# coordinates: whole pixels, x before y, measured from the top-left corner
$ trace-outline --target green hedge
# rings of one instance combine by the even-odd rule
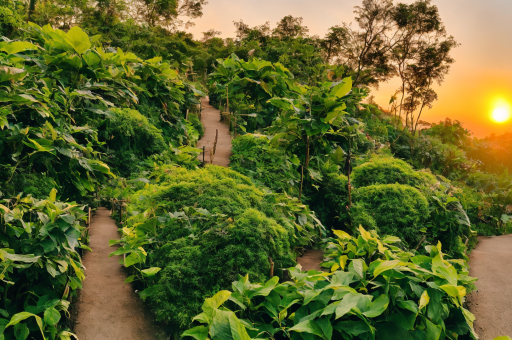
[[[416,172],[407,162],[394,158],[376,158],[353,169],[352,177],[353,185],[357,187],[362,187],[377,184],[403,184],[413,186],[419,186],[427,184],[433,184],[437,182],[434,176],[425,172]]]
[[[381,234],[399,236],[406,242],[412,245],[418,242],[422,236],[420,229],[425,227],[425,223],[428,219],[429,215],[429,205],[427,200],[418,189],[406,185],[396,184],[379,184],[355,189],[353,195],[356,206],[352,213],[353,220],[357,221],[365,227],[374,229],[377,225]]]
[[[171,333],[186,328],[197,313],[203,300],[219,289],[226,289],[240,274],[249,273],[260,281],[270,278],[272,265],[276,275],[281,275],[281,269],[295,264],[295,248],[306,246],[323,236],[323,229],[309,209],[295,198],[263,191],[254,185],[249,178],[229,169],[215,166],[194,170],[163,165],[153,172],[148,185],[131,195],[128,208],[130,216],[123,231],[123,246],[119,251],[127,254],[128,268],[132,265],[139,270],[150,267],[158,267],[162,270],[150,279],[141,278],[144,289],[140,296],[147,299],[158,320],[166,323]]]

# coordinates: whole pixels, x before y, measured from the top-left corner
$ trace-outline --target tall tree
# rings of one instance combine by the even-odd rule
[[[309,33],[309,29],[305,26],[302,25],[303,21],[303,17],[294,17],[290,15],[284,17],[277,23],[277,27],[273,31],[273,35],[282,39],[287,38],[305,37]]]

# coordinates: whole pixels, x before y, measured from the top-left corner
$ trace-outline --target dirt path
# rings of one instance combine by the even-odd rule
[[[301,265],[302,267],[302,271],[306,271],[313,270],[322,271],[320,265],[323,261],[324,250],[320,250],[308,249],[310,250],[306,250],[305,254],[297,259],[297,263]]]
[[[201,120],[205,128],[205,133],[198,143],[197,147],[202,149],[204,145],[206,150],[205,155],[205,162],[210,164],[210,150],[212,149],[215,139],[217,129],[218,131],[218,137],[215,155],[212,164],[227,167],[229,164],[229,159],[231,155],[231,137],[228,125],[224,124],[220,120],[221,115],[219,111],[209,104],[209,99],[205,98],[202,103],[204,108],[201,113]],[[199,156],[202,161],[203,154]]]
[[[479,237],[479,243],[470,256],[470,275],[479,278],[476,284],[478,291],[471,294],[468,298],[468,305],[471,312],[476,316],[475,329],[481,340],[491,340],[496,337],[505,335],[512,336],[512,235],[506,235],[497,237]]]
[[[116,223],[110,218],[111,212],[104,208],[100,208],[92,219],[90,230],[90,245],[93,253],[87,253],[84,257],[83,262],[86,269],[85,273],[86,277],[77,306],[78,316],[75,331],[80,340],[162,340],[166,339],[165,334],[154,324],[150,313],[145,310],[143,302],[136,294],[130,284],[124,284],[127,275],[119,261],[122,257],[116,256],[108,258],[108,254],[115,249],[109,246],[109,240],[119,238]]]

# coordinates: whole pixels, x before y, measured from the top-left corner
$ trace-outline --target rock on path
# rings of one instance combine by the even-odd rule
[[[109,210],[101,207],[92,219],[90,230],[90,245],[92,252],[85,255],[83,260],[86,276],[77,306],[77,324],[74,330],[80,340],[162,340],[167,339],[164,332],[154,324],[151,313],[146,310],[143,302],[134,291],[131,284],[123,284],[128,274],[119,262],[122,256],[107,257],[115,248],[109,246],[109,240],[119,238],[118,230]]]

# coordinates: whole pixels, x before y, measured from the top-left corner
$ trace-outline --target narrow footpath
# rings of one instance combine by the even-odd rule
[[[228,167],[231,154],[231,137],[228,124],[221,122],[221,112],[209,104],[209,100],[207,97],[202,100],[203,109],[201,113],[201,121],[205,129],[205,133],[199,141],[197,147],[201,149],[205,146],[205,163],[210,164],[210,150],[213,148],[217,131],[218,131],[216,150],[213,160],[213,164],[219,166]],[[202,153],[199,157],[202,162],[203,157]]]
[[[512,235],[503,235],[505,236],[490,237],[480,236],[478,245],[472,252],[470,256],[470,275],[474,277],[478,277],[476,284],[478,291],[471,294],[468,298],[468,306],[470,311],[475,315],[476,319],[474,327],[481,340],[491,340],[499,336],[507,335],[512,337]]]
[[[92,219],[90,227],[90,246],[93,252],[85,254],[83,262],[86,269],[85,274],[86,276],[77,306],[77,321],[75,332],[80,340],[162,340],[167,339],[164,332],[154,324],[151,313],[145,310],[144,303],[135,292],[131,284],[123,284],[128,275],[118,260],[122,260],[122,256],[107,257],[115,248],[109,246],[109,240],[119,238],[118,230],[109,210],[100,207]]]

